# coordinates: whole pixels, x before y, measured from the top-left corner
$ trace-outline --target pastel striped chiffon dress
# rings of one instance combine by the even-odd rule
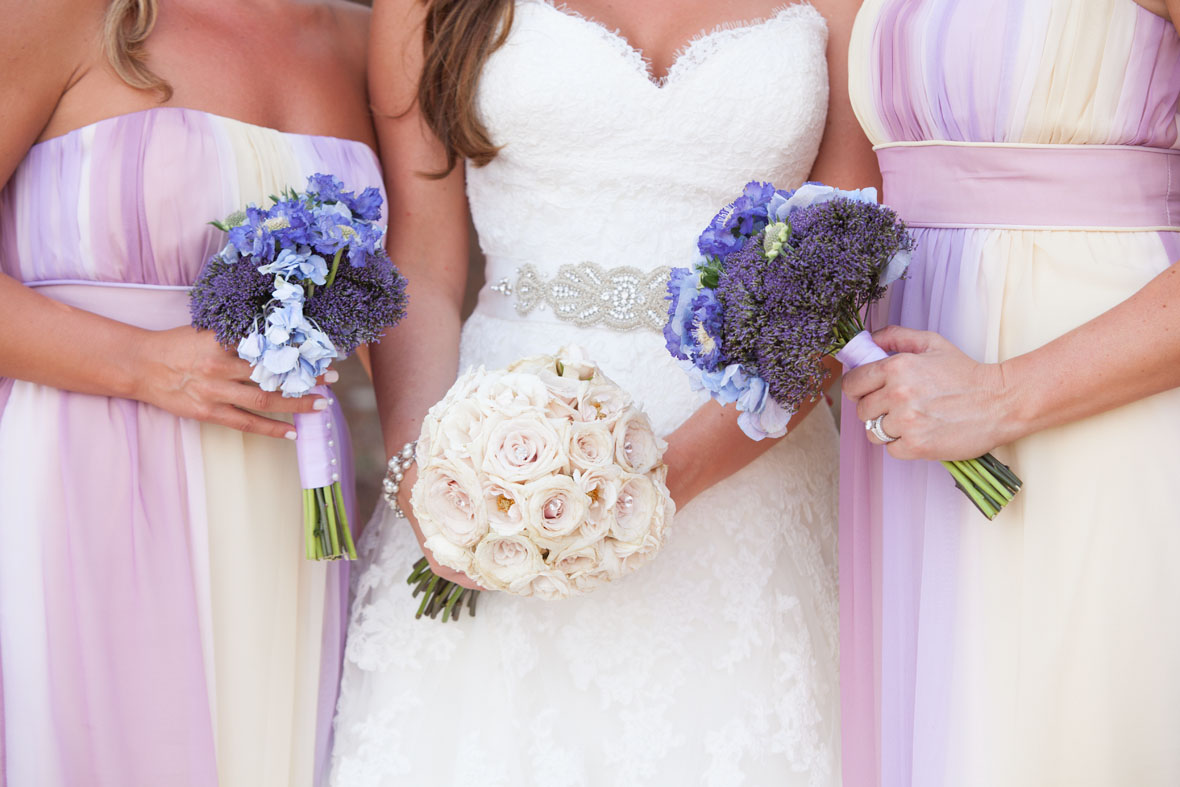
[[[844,770],[848,787],[1180,785],[1180,508],[1176,496],[1180,459],[1180,390],[1172,390],[1091,418],[1030,436],[994,452],[1025,480],[1024,491],[993,523],[979,516],[936,462],[897,462],[868,443],[851,407],[845,408],[842,444],[840,559]],[[1180,43],[1172,24],[1128,0],[865,0],[854,28],[850,90],[861,122],[877,148],[884,177],[883,197],[914,229],[918,248],[908,277],[874,319],[939,332],[979,361],[996,362],[1032,351],[1125,300],[1180,258],[1180,154],[1177,150]]]
[[[294,444],[183,419],[141,402],[80,394],[0,377],[0,784],[16,787],[297,787],[311,785],[326,756],[342,648],[346,579],[343,566],[312,563],[303,558],[301,501]],[[149,329],[168,329],[189,323],[187,286],[225,237],[206,223],[289,186],[300,188],[312,172],[331,172],[356,189],[382,183],[376,159],[367,145],[347,140],[288,134],[193,110],[159,108],[100,121],[34,146],[0,194],[0,269],[55,300]]]

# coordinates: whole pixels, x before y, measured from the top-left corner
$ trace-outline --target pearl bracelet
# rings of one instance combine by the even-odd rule
[[[400,518],[408,518],[401,508],[397,498],[406,472],[414,462],[417,440],[405,444],[401,451],[393,455],[388,461],[386,474],[382,484],[385,500],[395,515]]]

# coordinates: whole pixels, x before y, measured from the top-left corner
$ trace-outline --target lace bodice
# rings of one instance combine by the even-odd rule
[[[478,107],[494,142],[505,146],[489,166],[467,168],[468,193],[483,252],[489,258],[488,281],[510,274],[522,262],[532,262],[551,276],[560,264],[587,261],[609,268],[628,264],[644,270],[691,261],[696,237],[714,213],[752,179],[770,180],[786,188],[806,179],[819,147],[827,108],[826,23],[810,4],[786,6],[765,21],[715,30],[695,40],[679,56],[662,84],[653,83],[646,61],[626,41],[602,26],[540,0],[518,2],[513,28],[505,45],[491,56],[481,78]]]

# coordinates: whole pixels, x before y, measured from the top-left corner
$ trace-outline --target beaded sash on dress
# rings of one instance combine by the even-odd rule
[[[602,326],[621,331],[648,329],[658,332],[662,330],[667,319],[666,291],[671,269],[664,265],[648,272],[628,265],[606,269],[592,262],[561,265],[554,277],[546,279],[533,264],[525,264],[519,268],[515,283],[507,276],[489,286],[490,290],[515,299],[515,311],[522,316],[547,305],[558,318],[584,328]]]

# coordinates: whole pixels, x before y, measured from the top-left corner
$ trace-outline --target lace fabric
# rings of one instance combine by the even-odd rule
[[[583,597],[552,603],[488,593],[476,618],[452,624],[416,620],[404,576],[421,553],[407,523],[378,510],[363,539],[337,724],[333,784],[339,787],[390,787],[416,782],[446,785],[579,787],[788,786],[826,787],[840,784],[835,567],[836,435],[830,416],[822,407],[769,453],[678,511],[668,545],[653,562],[629,578]],[[601,25],[571,16],[543,0],[523,1],[507,44],[492,56],[481,79],[479,106],[501,153],[489,166],[468,171],[469,197],[493,284],[526,264],[551,279],[564,265],[591,261],[606,269],[627,265],[646,273],[693,260],[696,236],[715,211],[755,177],[791,187],[807,178],[826,113],[826,26],[811,6],[790,6],[758,24],[712,32],[688,45],[663,87],[655,91],[639,53]],[[653,330],[628,332],[494,313],[481,305],[463,328],[461,363],[500,367],[517,358],[577,342],[646,409],[659,433],[672,432],[703,403]]]

